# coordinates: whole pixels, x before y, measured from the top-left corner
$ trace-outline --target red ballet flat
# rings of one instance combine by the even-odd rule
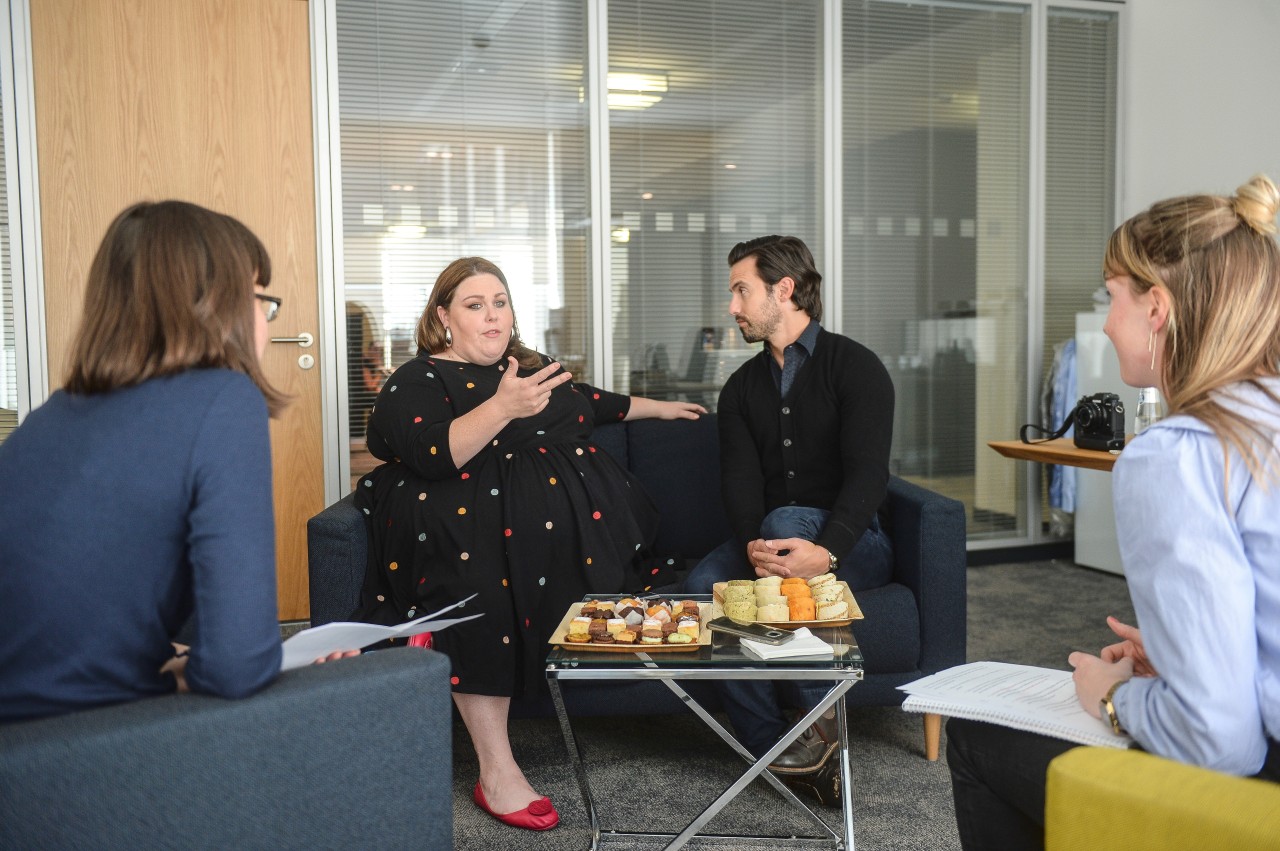
[[[482,810],[507,825],[527,830],[542,831],[556,827],[559,823],[559,816],[548,797],[543,797],[532,802],[525,809],[505,814],[500,814],[492,810],[488,804],[478,780],[473,791],[473,800]]]

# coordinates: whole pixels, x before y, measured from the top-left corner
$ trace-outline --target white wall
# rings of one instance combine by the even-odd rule
[[[1129,0],[1122,123],[1124,136],[1121,216],[1128,217],[1164,197],[1197,192],[1228,193],[1259,171],[1280,182],[1280,54],[1280,4],[1274,0]]]

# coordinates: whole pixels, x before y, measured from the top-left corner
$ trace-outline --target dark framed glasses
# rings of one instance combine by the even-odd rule
[[[254,296],[262,305],[262,309],[265,315],[266,321],[271,322],[278,316],[282,302],[282,298],[267,295],[255,292]]]

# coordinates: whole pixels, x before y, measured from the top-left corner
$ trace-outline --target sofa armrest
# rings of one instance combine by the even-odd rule
[[[1052,760],[1048,769],[1046,801],[1046,850],[1057,851],[1076,849],[1124,848],[1128,851],[1221,848],[1275,848],[1280,836],[1280,784],[1232,776],[1168,760],[1142,752],[1078,747]]]
[[[894,580],[908,587],[915,596],[919,612],[921,636],[920,672],[929,674],[966,662],[966,572],[967,566],[964,504],[892,475],[888,490],[890,533],[894,548]]]
[[[172,695],[33,721],[0,725],[0,848],[443,848],[452,846],[452,739],[448,660],[433,651],[399,648],[291,671],[251,698],[235,701],[194,694]]]
[[[358,604],[367,566],[367,532],[363,515],[354,505],[354,494],[349,494],[309,519],[307,524],[308,562],[311,625],[316,626],[335,621],[348,620]]]

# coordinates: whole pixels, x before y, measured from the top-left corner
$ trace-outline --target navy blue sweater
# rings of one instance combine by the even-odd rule
[[[831,515],[815,542],[840,556],[852,550],[886,497],[894,408],[894,388],[885,367],[873,352],[849,338],[821,330],[813,353],[798,373],[784,400],[770,369],[768,348],[736,370],[722,389],[718,404],[723,496],[732,529],[741,544],[758,538],[764,515],[782,505],[797,505],[829,510]]]
[[[57,391],[0,446],[0,721],[38,717],[174,691],[174,680],[157,669],[174,654],[170,642],[189,616],[194,615],[194,638],[186,675],[191,690],[229,697],[247,696],[272,680],[279,671],[281,650],[276,610],[274,536],[267,412],[261,393],[244,374],[224,369],[204,369],[158,379],[107,394],[81,395]]]

